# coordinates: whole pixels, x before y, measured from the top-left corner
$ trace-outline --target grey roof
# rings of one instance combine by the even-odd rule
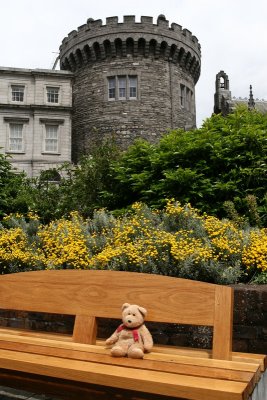
[[[32,69],[21,68],[9,67],[4,67],[0,66],[0,73],[3,74],[11,74],[15,73],[25,75],[46,75],[59,76],[72,77],[73,73],[69,71],[64,70],[44,69],[38,69],[40,68]]]
[[[255,109],[263,113],[267,113],[267,100],[261,99],[261,100],[257,98],[258,99],[254,99],[255,103]],[[231,101],[229,102],[233,108],[239,105],[244,105],[248,106],[248,102],[249,100],[248,98],[244,98],[238,97],[240,98],[232,97]]]

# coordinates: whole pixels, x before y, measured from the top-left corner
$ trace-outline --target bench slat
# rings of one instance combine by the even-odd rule
[[[183,355],[187,356],[212,359],[210,350],[193,348],[168,346],[162,346],[154,346],[153,349],[154,352],[173,354]],[[267,368],[267,355],[262,354],[244,353],[232,352],[231,360],[234,361],[248,363],[260,363],[261,371],[264,372]]]
[[[4,327],[0,327],[0,334],[3,335],[1,334],[13,335],[26,338],[29,337],[35,338],[56,340],[64,342],[73,342],[73,340],[72,335],[53,332],[47,332],[39,331],[24,329],[10,328]]]
[[[22,371],[34,374],[43,375],[100,385],[122,388],[176,397],[176,398],[183,397],[188,399],[197,400],[201,399],[210,400],[243,400],[248,398],[249,394],[248,386],[244,383],[231,381],[198,377],[140,369],[87,362],[33,354],[4,350],[0,350],[0,368]]]
[[[247,362],[250,363],[256,362],[259,360],[260,360],[261,366],[261,371],[264,372],[267,368],[267,355],[261,354],[243,353],[233,352],[232,354],[232,358],[234,361],[238,361],[243,360],[243,362]]]
[[[3,370],[1,372],[1,380],[7,387],[11,387],[30,392],[40,394],[46,393],[50,397],[50,396],[65,400],[75,400],[79,399],[86,400],[116,400],[120,399],[135,400],[155,400],[155,395],[147,393],[136,392],[123,389],[91,385],[82,382],[68,381],[55,378],[38,375],[26,374],[22,372]],[[173,400],[173,397],[156,395],[156,400]]]

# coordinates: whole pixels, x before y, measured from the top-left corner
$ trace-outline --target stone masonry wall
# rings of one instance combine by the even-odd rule
[[[145,138],[151,142],[155,142],[167,129],[190,127],[195,127],[195,109],[187,110],[180,105],[180,86],[182,82],[190,89],[194,97],[194,85],[193,78],[189,76],[180,68],[162,59],[154,60],[150,58],[134,58],[130,56],[124,59],[100,62],[83,66],[75,77],[73,88],[73,159],[77,160],[81,154],[87,153],[93,143],[99,143],[99,140],[113,137],[121,148],[125,148],[137,138]],[[138,92],[136,100],[123,100],[109,101],[107,97],[108,89],[108,76],[120,76],[123,75],[136,75],[138,80]]]
[[[267,354],[267,285],[259,285],[255,286],[243,285],[236,285],[234,288],[234,316],[233,351]],[[156,343],[188,347],[211,348],[212,334],[210,327],[197,327],[167,324],[158,324],[146,323],[150,330]],[[0,313],[0,326],[38,330],[71,334],[73,329],[74,321],[74,316],[51,315],[36,313],[9,311],[2,310]],[[98,336],[102,338],[106,338],[117,328],[119,321],[102,319],[99,323]]]

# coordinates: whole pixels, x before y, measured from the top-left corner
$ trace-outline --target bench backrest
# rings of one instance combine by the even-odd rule
[[[233,290],[229,287],[170,277],[129,272],[84,270],[53,270],[47,271],[25,272],[0,276],[0,308],[3,309],[76,315],[73,336],[73,340],[82,343],[94,343],[96,338],[97,318],[114,318],[121,319],[121,307],[123,303],[139,304],[148,310],[147,321],[182,324],[213,326],[213,342],[212,357],[219,359],[230,359],[232,340]]]

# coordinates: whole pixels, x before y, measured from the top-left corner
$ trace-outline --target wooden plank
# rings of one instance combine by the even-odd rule
[[[49,396],[55,396],[58,398],[66,400],[75,400],[79,399],[86,400],[142,400],[155,400],[155,396],[148,393],[143,393],[115,388],[111,388],[102,386],[70,381],[54,378],[5,370],[0,370],[0,385],[2,382],[6,386],[41,394],[45,394]],[[156,395],[157,400],[173,400],[173,397]]]
[[[225,370],[234,371],[244,371],[254,373],[257,379],[259,379],[261,374],[260,367],[259,363],[252,364],[250,363],[230,361],[219,360],[209,359],[200,359],[202,358],[193,359],[190,357],[177,355],[163,354],[164,353],[158,354],[153,352],[146,355],[145,356],[147,359],[178,363],[186,365],[194,365],[200,368],[207,367],[211,369],[221,368]]]
[[[233,318],[233,289],[229,287],[223,286],[217,286],[215,293],[215,306],[214,317],[213,338],[213,342],[212,357],[218,359],[224,359],[228,360],[231,358],[232,346],[232,340]]]
[[[32,337],[48,339],[62,341],[73,341],[72,335],[53,332],[35,331],[36,330],[20,329],[14,328],[0,327],[0,336],[3,334],[26,337]]]
[[[263,372],[266,371],[267,367],[267,355],[257,354],[247,353],[243,353],[239,354],[238,352],[234,352],[232,355],[232,360],[238,362],[242,360],[242,362],[252,363],[256,363],[259,362],[261,367],[261,371]]]
[[[247,400],[249,393],[246,383],[236,382],[216,379],[202,378],[176,374],[121,367],[59,358],[5,350],[0,350],[0,368],[9,369],[70,380],[120,388],[170,396],[196,400],[202,399],[209,400]]]
[[[97,326],[97,322],[95,317],[90,317],[81,315],[77,315],[75,319],[74,329],[73,334],[73,341],[79,343],[91,344],[95,344],[96,342]]]
[[[2,308],[31,311],[110,318],[121,318],[121,305],[125,302],[141,304],[148,310],[147,320],[150,321],[189,324],[212,325],[214,320],[214,298],[216,285],[170,277],[129,272],[114,271],[76,270],[53,270],[49,271],[38,271],[4,275],[0,277],[0,303]]]
[[[194,348],[178,347],[172,346],[157,345],[153,347],[153,352],[160,353],[164,353],[182,355],[190,357],[199,358],[204,358],[211,359],[211,350]],[[267,369],[267,357],[266,355],[250,353],[246,353],[232,352],[231,360],[234,361],[248,363],[256,364],[260,364],[261,370],[263,372]],[[98,340],[96,344],[100,344],[104,341]]]

